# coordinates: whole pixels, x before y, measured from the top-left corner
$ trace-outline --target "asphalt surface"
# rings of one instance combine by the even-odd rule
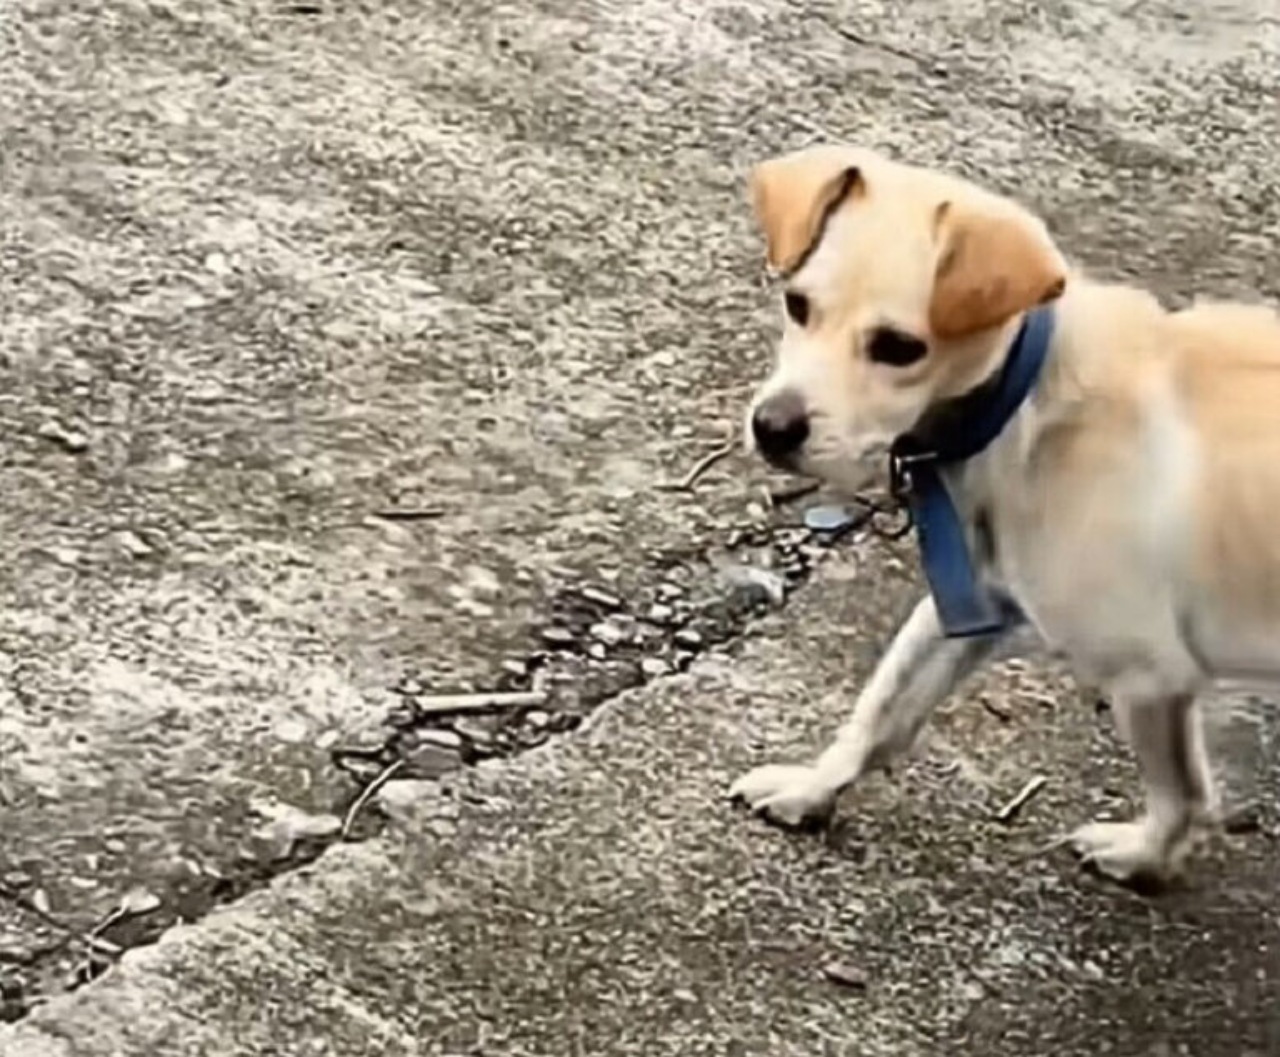
[[[1143,3],[703,4],[20,3],[0,11],[0,668],[0,1001],[4,1056],[173,1053],[1186,1054],[1232,1057],[1280,1051],[1279,732],[1265,702],[1226,701],[1214,726],[1224,780],[1255,823],[1213,847],[1185,891],[1147,901],[1090,880],[1059,854],[1031,854],[1068,826],[1133,794],[1132,772],[1100,717],[1042,662],[1002,669],[959,700],[913,765],[851,801],[827,839],[782,836],[732,814],[715,797],[726,781],[766,755],[807,751],[829,730],[914,590],[909,559],[855,539],[772,615],[753,619],[717,606],[725,559],[773,560],[795,509],[765,510],[760,469],[728,457],[685,493],[660,489],[722,441],[767,362],[774,318],[743,196],[744,171],[756,158],[818,138],[853,139],[1014,192],[1047,216],[1068,254],[1096,273],[1137,279],[1164,296],[1280,297],[1280,5]],[[539,687],[537,666],[552,676],[547,707],[498,731],[493,760],[426,785],[392,784],[343,847],[330,829],[295,857],[263,854],[259,837],[271,803],[338,818],[366,779],[335,766],[334,748],[386,742],[406,702],[438,690]],[[571,600],[585,583],[607,590],[628,614],[667,604],[687,626],[597,657]],[[991,823],[990,812],[1035,773],[1049,781],[1013,828]],[[847,961],[861,986],[841,988],[818,975],[829,960]],[[604,717],[527,755],[518,751],[585,716]],[[84,943],[91,931],[122,948],[164,936],[123,956]]]

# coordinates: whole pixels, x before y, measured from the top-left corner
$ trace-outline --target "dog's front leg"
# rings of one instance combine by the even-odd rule
[[[730,798],[746,802],[751,809],[780,824],[794,826],[823,821],[830,815],[839,793],[869,771],[886,766],[895,756],[910,747],[931,713],[955,685],[993,651],[1001,636],[948,639],[943,636],[932,597],[924,598],[900,629],[858,698],[852,714],[823,753],[811,764],[771,764],[751,770],[730,788]]]

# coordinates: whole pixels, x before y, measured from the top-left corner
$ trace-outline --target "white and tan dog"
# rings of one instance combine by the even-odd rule
[[[1019,205],[960,180],[850,147],[821,145],[763,162],[751,176],[754,204],[771,267],[783,276],[786,320],[775,369],[751,406],[747,432],[768,461],[854,491],[870,482],[892,442],[939,404],[972,390],[1000,369],[1026,312],[1051,302],[1056,323],[1046,362],[1031,394],[992,445],[947,475],[947,485],[974,539],[982,576],[1013,599],[1048,645],[1068,658],[1080,680],[1105,695],[1140,764],[1147,810],[1133,822],[1095,822],[1075,831],[1074,846],[1095,867],[1119,880],[1164,879],[1177,870],[1196,831],[1215,817],[1212,783],[1204,752],[1197,695],[1216,680],[1280,678],[1280,317],[1266,308],[1216,303],[1170,313],[1145,292],[1090,280],[1068,266],[1041,222]],[[762,766],[743,776],[729,792],[758,812],[786,826],[825,818],[841,792],[910,746],[935,706],[995,645],[996,637],[946,638],[931,598],[924,598],[901,628],[835,738],[813,763]]]

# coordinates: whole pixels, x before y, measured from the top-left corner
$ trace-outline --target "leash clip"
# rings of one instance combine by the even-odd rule
[[[903,538],[916,528],[910,498],[913,486],[911,476],[911,467],[937,460],[937,453],[930,451],[907,453],[895,450],[889,453],[889,480],[888,491],[890,503],[886,505],[871,503],[871,526],[876,535],[883,539],[891,541]]]
[[[936,461],[937,453],[930,451],[907,453],[891,450],[889,470],[889,490],[892,497],[900,503],[906,504],[912,489],[911,470],[914,466]]]

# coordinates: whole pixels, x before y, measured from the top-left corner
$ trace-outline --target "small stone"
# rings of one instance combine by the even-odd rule
[[[227,275],[231,270],[231,266],[225,254],[214,250],[205,256],[204,263],[205,268],[214,275],[223,276]]]
[[[457,720],[454,724],[454,729],[463,737],[478,745],[490,745],[494,739],[493,731],[488,727],[478,722],[464,718]]]
[[[812,531],[829,533],[845,530],[857,524],[861,518],[861,512],[842,505],[824,504],[811,507],[804,512],[804,526]]]
[[[703,636],[697,631],[691,628],[683,628],[676,631],[673,637],[676,644],[691,649],[696,649],[701,647],[704,642]]]
[[[505,659],[501,664],[502,670],[508,675],[519,678],[526,678],[529,672],[529,664],[524,660],[516,658]]]
[[[70,453],[77,454],[86,451],[89,444],[87,436],[78,430],[65,428],[57,422],[51,421],[40,425],[38,432],[41,437],[56,443]]]
[[[425,692],[425,687],[419,680],[412,678],[406,678],[395,688],[394,692],[406,696],[418,696]]]
[[[602,621],[590,627],[590,634],[602,643],[608,646],[615,646],[626,640],[626,632],[616,624],[608,621]]]
[[[290,744],[300,744],[306,741],[308,737],[308,727],[303,721],[292,718],[280,720],[273,728],[273,734],[277,740]]]
[[[462,761],[458,751],[428,742],[415,747],[405,755],[406,765],[415,777],[430,779],[439,778],[461,768]]]
[[[782,605],[786,596],[786,579],[774,571],[756,566],[735,564],[725,567],[724,578],[728,585],[732,598],[742,604],[752,606],[759,604]]]
[[[141,916],[154,912],[162,907],[162,900],[152,892],[142,887],[137,887],[128,891],[121,900],[119,906],[120,912],[127,916]]]
[[[1245,835],[1259,832],[1262,828],[1262,816],[1260,806],[1255,802],[1248,802],[1235,806],[1226,812],[1222,822],[1224,832],[1230,835]]]
[[[569,629],[557,626],[552,626],[541,629],[541,639],[549,645],[558,648],[570,647],[576,644],[577,636]]]
[[[460,751],[464,743],[462,736],[453,730],[445,729],[425,729],[417,733],[417,740],[422,744],[429,744]]]
[[[421,779],[394,779],[385,783],[375,795],[375,799],[381,809],[393,820],[404,821],[411,817],[415,806],[438,793],[438,786],[434,782]]]
[[[822,974],[829,981],[837,985],[850,990],[865,991],[868,985],[868,980],[866,975],[862,970],[848,962],[835,961],[828,963],[822,967]]]
[[[524,718],[527,724],[535,729],[542,729],[548,726],[550,721],[550,717],[548,713],[539,709],[533,709],[526,713]]]
[[[580,594],[583,599],[608,610],[617,610],[622,608],[622,600],[615,595],[596,587],[586,586],[581,589]]]
[[[34,891],[30,897],[30,901],[37,911],[46,915],[51,912],[51,906],[48,894],[42,887]]]
[[[153,548],[134,532],[126,530],[118,534],[117,539],[120,545],[132,558],[144,558],[154,554]]]
[[[299,841],[310,839],[327,839],[337,835],[341,831],[342,821],[331,814],[312,814],[290,805],[268,800],[259,799],[250,802],[250,809],[268,821],[255,832],[252,837],[265,856],[275,859],[287,858]]]
[[[648,610],[646,614],[646,618],[653,623],[660,624],[669,624],[676,614],[671,606],[660,603],[655,603]]]
[[[604,643],[596,642],[589,645],[586,652],[592,659],[599,660],[605,660],[607,656],[607,648]]]
[[[670,667],[666,661],[661,658],[653,657],[646,657],[640,663],[640,667],[645,676],[652,678],[667,674],[670,670]]]
[[[34,883],[34,879],[31,875],[21,871],[10,871],[1,876],[0,881],[7,887],[14,889],[20,889],[25,888]]]
[[[684,596],[684,589],[679,585],[668,581],[659,584],[657,590],[658,596],[661,600],[669,602]]]

